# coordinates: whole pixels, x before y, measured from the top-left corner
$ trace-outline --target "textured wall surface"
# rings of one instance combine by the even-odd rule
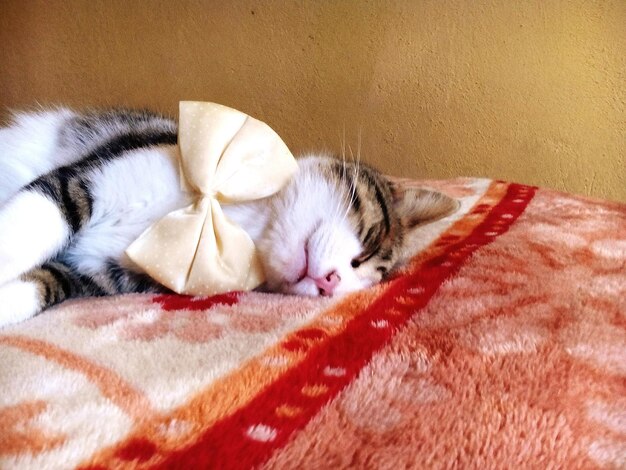
[[[268,122],[296,152],[319,149],[340,152],[343,139],[355,152],[360,143],[362,159],[391,174],[416,177],[486,176],[536,184],[611,199],[626,200],[626,0],[512,2],[508,0],[454,1],[266,1],[70,0],[64,1],[0,0],[0,117],[7,117],[6,108],[25,108],[37,103],[82,106],[126,105],[147,107],[174,114],[180,99],[212,100],[235,107]]]

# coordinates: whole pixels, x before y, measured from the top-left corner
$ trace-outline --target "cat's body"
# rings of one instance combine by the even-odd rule
[[[71,297],[138,292],[158,292],[164,289],[138,272],[123,252],[144,230],[167,213],[190,204],[190,196],[181,189],[176,158],[177,127],[175,121],[148,113],[127,111],[81,114],[65,109],[18,115],[11,126],[0,130],[0,326],[29,318],[47,307]],[[224,206],[225,214],[248,232],[260,251],[269,290],[304,295],[329,295],[353,291],[376,283],[398,263],[405,232],[411,225],[451,213],[456,206],[455,201],[438,194],[423,191],[411,194],[401,193],[373,169],[329,158],[309,157],[299,160],[299,171],[289,184],[275,196],[248,204]]]

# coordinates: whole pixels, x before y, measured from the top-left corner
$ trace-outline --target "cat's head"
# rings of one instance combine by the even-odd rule
[[[267,288],[272,291],[311,296],[341,294],[369,287],[385,278],[401,261],[407,232],[419,225],[439,219],[455,211],[458,207],[457,201],[440,193],[424,190],[404,190],[370,167],[327,157],[307,157],[299,160],[299,170],[290,183],[269,201],[269,216],[263,232],[257,242],[267,281]]]

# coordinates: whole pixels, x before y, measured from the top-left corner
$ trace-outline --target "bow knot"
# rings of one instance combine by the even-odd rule
[[[246,232],[227,218],[220,204],[241,203],[267,197],[277,192],[286,184],[297,168],[295,160],[282,140],[269,126],[236,110],[213,103],[181,102],[179,124],[179,163],[181,183],[185,191],[193,194],[195,201],[190,206],[172,212],[147,229],[126,251],[131,260],[157,281],[178,293],[193,295],[211,295],[233,290],[250,290],[264,282],[263,271],[252,240]],[[166,250],[169,256],[162,256]]]

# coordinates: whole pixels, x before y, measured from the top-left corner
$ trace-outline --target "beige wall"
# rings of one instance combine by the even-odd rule
[[[344,128],[347,143],[356,148],[360,131],[362,158],[389,173],[416,177],[485,176],[538,184],[575,192],[626,201],[626,1],[485,0],[481,1],[278,1],[0,0],[0,117],[7,117],[4,108],[56,103],[80,106],[121,105],[144,106],[175,114],[179,99],[212,100],[236,107],[271,124],[295,152],[324,148],[339,152]]]

